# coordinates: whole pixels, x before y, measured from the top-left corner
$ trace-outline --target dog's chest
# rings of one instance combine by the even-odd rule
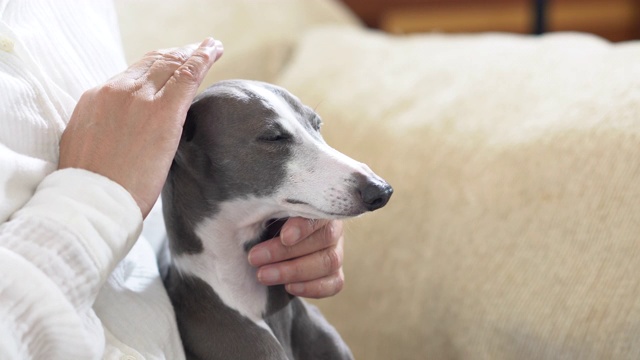
[[[262,316],[266,312],[268,303],[268,288],[257,281],[257,270],[248,263],[247,254],[242,245],[234,241],[228,241],[230,234],[213,221],[204,221],[196,230],[197,235],[202,239],[217,239],[217,241],[204,241],[204,251],[198,254],[184,255],[174,258],[174,264],[179,271],[198,277],[210,285],[226,306],[238,311],[239,313],[257,323],[263,324]],[[243,233],[235,235],[256,237],[260,229],[246,229]]]

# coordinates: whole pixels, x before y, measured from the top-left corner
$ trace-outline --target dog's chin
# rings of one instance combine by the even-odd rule
[[[290,217],[302,217],[310,219],[343,219],[356,217],[368,211],[365,208],[359,209],[355,207],[347,209],[336,210],[330,209],[323,209],[320,207],[303,201],[291,199],[285,199],[284,204]]]

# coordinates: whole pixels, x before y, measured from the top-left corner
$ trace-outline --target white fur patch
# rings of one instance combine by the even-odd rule
[[[288,132],[296,136],[300,131],[301,126],[298,120],[298,115],[290,106],[285,99],[260,85],[250,83],[247,88],[258,95],[266,101],[279,116],[279,124]]]
[[[176,256],[173,260],[176,267],[180,272],[197,276],[209,284],[225,304],[256,323],[268,329],[262,318],[267,306],[267,287],[258,282],[255,268],[250,265],[244,247],[244,243],[256,239],[263,230],[263,220],[282,215],[277,213],[264,201],[257,198],[250,198],[231,201],[222,203],[220,210],[214,217],[206,219],[196,226],[195,232],[202,242],[204,248],[202,253]]]

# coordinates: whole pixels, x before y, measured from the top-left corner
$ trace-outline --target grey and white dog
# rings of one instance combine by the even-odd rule
[[[206,90],[195,99],[188,113],[181,141],[162,194],[165,220],[169,237],[171,260],[165,283],[175,310],[183,344],[189,359],[275,359],[281,360],[352,359],[351,352],[334,329],[314,307],[287,293],[282,286],[267,287],[257,282],[256,269],[248,264],[247,255],[252,246],[273,236],[273,220],[297,216],[313,219],[327,218],[334,219],[352,217],[385,206],[392,193],[392,188],[366,166],[329,147],[320,135],[321,118],[286,90],[266,83],[238,80],[218,82]]]

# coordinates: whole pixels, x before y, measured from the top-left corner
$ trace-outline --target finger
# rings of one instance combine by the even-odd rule
[[[192,44],[185,47],[164,52],[158,57],[149,69],[146,77],[147,83],[150,87],[151,91],[155,94],[166,85],[167,81],[173,77],[175,72],[188,61],[191,56],[198,50],[198,44]],[[221,55],[223,50],[223,46],[221,42],[217,40],[213,40],[215,44],[211,45],[215,48],[214,59],[214,63]],[[204,42],[200,46],[207,46]]]
[[[319,251],[334,246],[339,242],[343,235],[343,227],[341,221],[330,221],[322,228],[317,230],[297,243],[291,246],[284,245],[278,237],[258,244],[251,249],[248,256],[249,262],[251,265],[256,267],[292,259]]]
[[[167,54],[171,53],[170,58],[177,52],[186,53],[189,57],[197,47],[198,44],[191,44],[180,48],[179,47],[151,51],[145,54],[142,58],[131,65],[122,73],[118,74],[113,80],[126,80],[133,81],[138,80],[146,76],[151,67],[159,60],[166,56]]]
[[[331,220],[318,220],[296,217],[288,219],[283,226],[280,233],[280,238],[283,244],[287,246],[290,246],[295,244],[329,223]]]
[[[200,45],[186,61],[174,71],[164,85],[159,91],[157,95],[165,97],[169,101],[176,101],[178,106],[185,106],[185,111],[191,103],[191,101],[206,74],[216,60],[219,59],[223,51],[222,44],[211,38],[207,38]],[[188,103],[183,103],[187,93],[191,95]]]
[[[342,246],[335,246],[300,257],[294,259],[273,264],[265,265],[259,268],[257,273],[258,279],[263,285],[274,285],[292,283],[305,282],[319,279],[336,272],[342,267],[343,255],[343,250]]]
[[[181,48],[173,49],[166,51],[158,51],[154,57],[154,61],[141,78],[152,93],[155,94],[164,87],[168,80],[173,76],[174,72],[188,60],[198,48],[198,44],[192,44]]]
[[[313,298],[318,299],[333,296],[339,293],[344,288],[344,274],[341,268],[338,272],[323,278],[305,282],[286,284],[285,287],[286,291],[293,295],[309,298]]]

